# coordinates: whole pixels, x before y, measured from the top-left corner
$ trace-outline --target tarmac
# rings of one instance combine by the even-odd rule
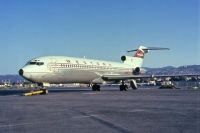
[[[94,92],[89,88],[76,88],[56,89],[54,88],[49,90],[50,94],[46,95],[40,95],[28,97],[20,96],[25,90],[19,90],[15,89],[9,90],[0,90],[0,133],[199,133],[200,129],[200,89],[195,90],[183,89],[172,90],[168,89],[161,90],[153,88],[154,89],[143,88],[136,90],[130,90],[126,92],[120,92],[118,88],[114,87],[103,87],[101,92]]]

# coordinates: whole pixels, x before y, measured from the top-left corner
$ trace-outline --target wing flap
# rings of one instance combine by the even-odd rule
[[[170,77],[174,77],[189,76],[200,76],[200,74],[173,74],[171,75],[104,75],[103,74],[102,79],[107,81],[118,80],[126,80],[130,79],[145,78],[155,78]]]

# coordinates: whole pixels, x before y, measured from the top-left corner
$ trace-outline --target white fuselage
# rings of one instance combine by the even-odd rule
[[[116,75],[131,75],[133,71],[133,66],[130,65],[125,63],[121,63],[108,61],[79,58],[70,57],[62,56],[43,56],[45,57],[40,57],[32,60],[27,63],[21,70],[21,75],[28,80],[33,82],[40,83],[60,84],[71,83],[88,83],[86,84],[95,83],[102,83],[107,82],[102,79],[102,75],[111,75],[109,74]]]

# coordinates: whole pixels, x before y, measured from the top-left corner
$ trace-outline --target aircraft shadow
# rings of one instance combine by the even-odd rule
[[[82,92],[88,92],[92,90],[89,88],[51,88],[47,90],[50,92],[48,93],[60,93],[79,92],[79,93]],[[23,94],[28,92],[32,90],[30,89],[0,89],[0,96],[4,96],[15,95],[19,95],[19,96],[23,95]]]
[[[79,87],[72,87],[68,88],[49,88],[48,90],[50,94],[53,93],[67,93],[72,92],[76,93],[85,92],[92,92],[91,88],[87,87],[83,88]],[[0,89],[0,96],[18,95],[20,96],[27,92],[29,92],[32,90],[30,89],[17,89],[13,88],[15,89]],[[114,87],[105,87],[107,88],[103,88],[100,90],[105,91],[116,91],[116,88]]]

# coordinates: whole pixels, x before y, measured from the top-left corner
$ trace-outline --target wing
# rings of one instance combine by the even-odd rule
[[[190,76],[200,76],[200,74],[173,74],[171,75],[104,75],[103,74],[102,79],[107,81],[118,80],[126,80],[130,79],[145,78],[154,78],[169,77],[175,77]]]

